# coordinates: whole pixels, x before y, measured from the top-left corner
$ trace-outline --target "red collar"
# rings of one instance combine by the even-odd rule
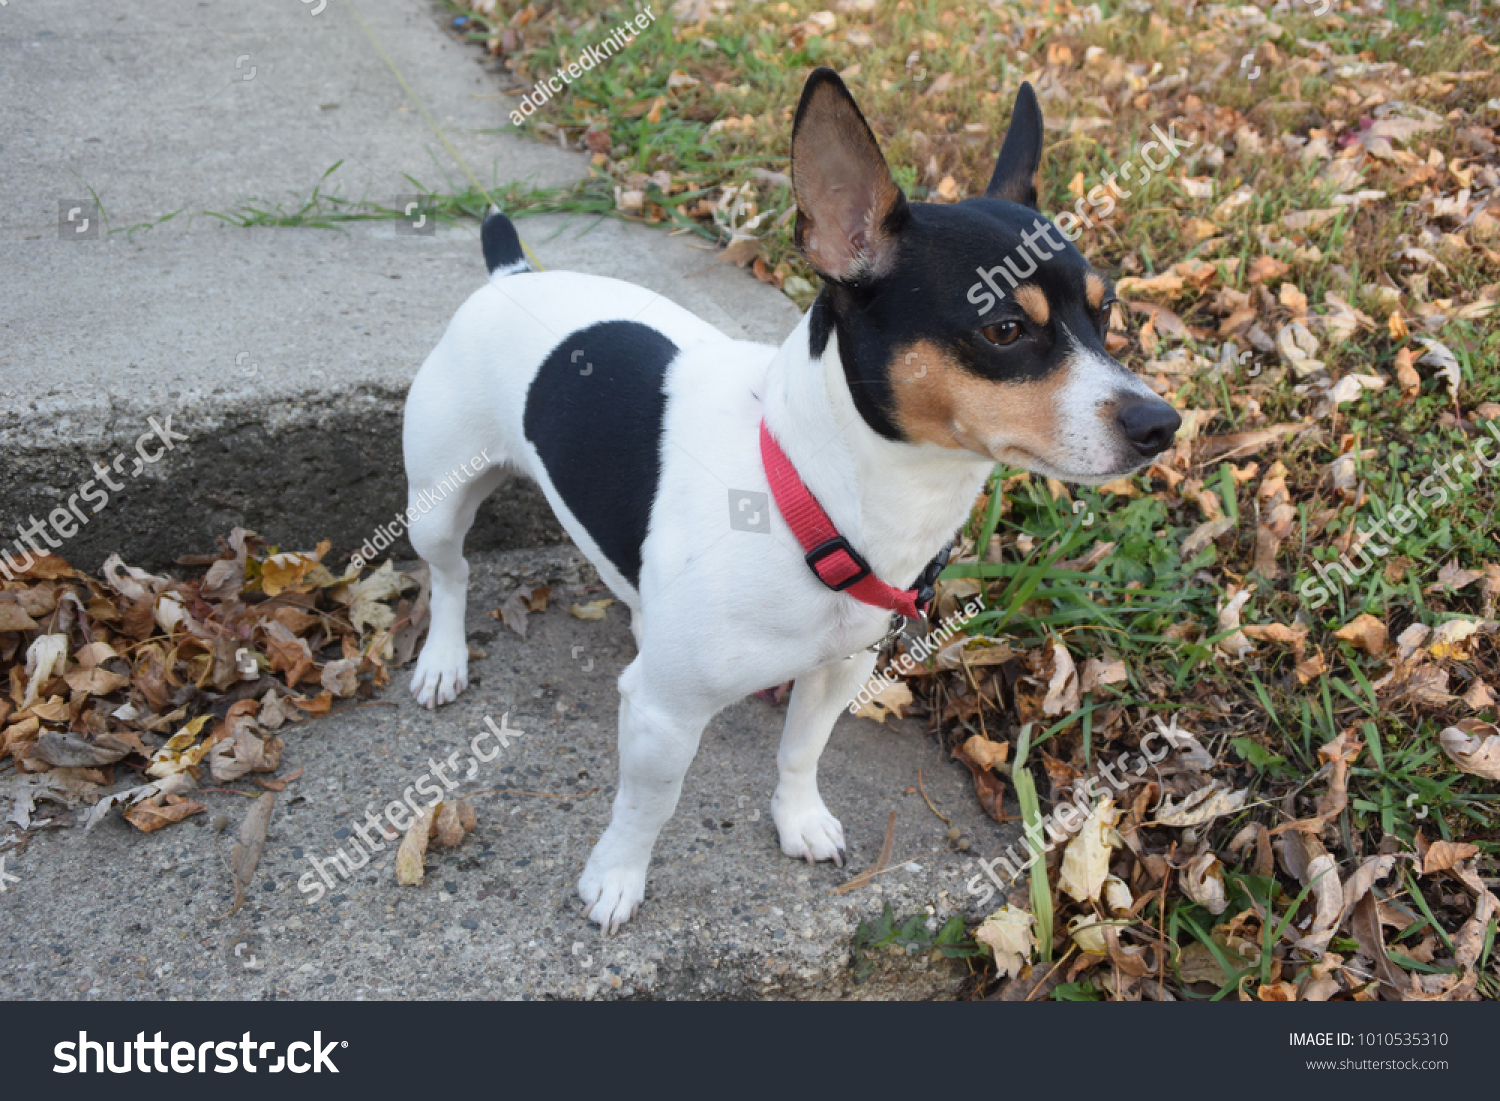
[[[807,564],[824,584],[835,591],[843,591],[864,603],[912,618],[922,618],[931,599],[931,586],[937,571],[929,568],[919,580],[920,588],[905,590],[888,585],[875,576],[868,565],[841,534],[800,478],[790,460],[772,436],[763,420],[760,427],[760,445],[764,470],[779,510],[804,551]],[[939,557],[946,562],[946,553]]]

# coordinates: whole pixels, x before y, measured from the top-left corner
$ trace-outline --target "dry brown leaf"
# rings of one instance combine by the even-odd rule
[[[281,792],[290,784],[302,776],[304,769],[300,767],[286,776],[273,780],[268,780],[258,775],[251,777],[259,786],[266,790],[274,792]]]
[[[1006,905],[988,916],[974,932],[974,939],[989,948],[999,972],[1013,979],[1029,960],[1037,944],[1033,930],[1036,918],[1031,913]]]
[[[1081,695],[1076,667],[1070,653],[1062,643],[1054,641],[1052,645],[1053,671],[1042,707],[1044,714],[1051,716],[1076,712],[1081,706]]]
[[[1257,641],[1267,641],[1291,646],[1299,654],[1304,648],[1309,628],[1303,625],[1289,626],[1277,623],[1249,625],[1242,628],[1246,636]]]
[[[1185,562],[1190,561],[1205,549],[1215,540],[1235,527],[1236,523],[1234,517],[1222,516],[1201,523],[1184,539],[1179,549],[1179,557]]]
[[[997,766],[1004,766],[1008,758],[1009,742],[994,742],[983,736],[975,734],[971,736],[963,745],[963,749],[980,767],[993,769]]]
[[[1344,882],[1340,915],[1335,925],[1340,928],[1351,914],[1357,903],[1369,893],[1374,884],[1386,878],[1393,868],[1398,859],[1408,859],[1410,854],[1379,854],[1366,858],[1352,876]]]
[[[1287,274],[1290,270],[1290,266],[1284,262],[1268,255],[1262,255],[1251,261],[1248,270],[1248,280],[1252,285],[1277,279]]]
[[[1476,711],[1488,709],[1496,705],[1497,699],[1496,695],[1482,678],[1475,678],[1468,689],[1460,697],[1468,707]]]
[[[1308,428],[1310,423],[1283,423],[1252,431],[1216,436],[1203,437],[1195,441],[1193,449],[1193,463],[1200,466],[1232,458],[1243,458],[1253,454],[1288,435]]]
[[[266,840],[269,824],[277,799],[275,793],[267,792],[254,800],[242,824],[238,841],[232,850],[230,864],[233,876],[235,899],[226,917],[238,912],[245,900],[246,894],[253,880]]]
[[[1478,854],[1480,850],[1476,844],[1440,840],[1432,843],[1422,858],[1422,875],[1429,875],[1452,869],[1460,860],[1466,860]]]
[[[1222,914],[1228,905],[1221,864],[1212,852],[1204,852],[1192,860],[1181,876],[1182,885],[1189,898],[1208,909],[1214,915]]]
[[[1304,317],[1308,311],[1308,297],[1296,285],[1289,282],[1283,282],[1279,290],[1279,300],[1282,306],[1291,312],[1294,317]]]
[[[1219,817],[1238,812],[1245,805],[1249,792],[1248,788],[1237,791],[1232,790],[1222,781],[1216,780],[1184,797],[1175,805],[1169,798],[1164,800],[1150,825],[1181,827],[1197,826]]]
[[[1081,678],[1081,691],[1090,692],[1102,686],[1128,681],[1128,674],[1124,660],[1116,660],[1107,662],[1097,658],[1091,658],[1086,661]]]
[[[1124,277],[1117,282],[1116,291],[1123,300],[1133,294],[1155,297],[1175,298],[1184,288],[1184,279],[1174,272],[1169,271],[1148,277]]]
[[[321,672],[320,681],[323,688],[339,698],[348,698],[354,695],[358,687],[357,675],[361,662],[359,658],[345,658],[328,663]]]
[[[1419,393],[1421,385],[1421,376],[1413,366],[1415,358],[1409,346],[1404,346],[1396,352],[1394,363],[1397,378],[1403,397],[1414,397]]]
[[[1283,227],[1290,231],[1297,232],[1304,231],[1315,228],[1331,220],[1341,212],[1339,207],[1321,208],[1294,212],[1283,216],[1281,220]]]
[[[457,847],[467,833],[474,829],[477,821],[475,813],[469,800],[444,801],[438,804],[437,815],[433,824],[432,843],[435,847],[450,848]]]
[[[423,881],[425,874],[424,863],[425,855],[436,818],[437,807],[428,807],[409,826],[398,849],[396,863],[397,882],[401,885],[418,885]]]
[[[1080,902],[1099,900],[1109,869],[1110,851],[1121,843],[1115,828],[1121,814],[1110,797],[1106,796],[1095,805],[1065,849],[1057,888]]]
[[[1486,575],[1484,570],[1463,569],[1459,567],[1457,560],[1453,560],[1441,566],[1438,576],[1438,585],[1451,587],[1456,590],[1464,588],[1475,581],[1483,579]],[[1425,591],[1435,591],[1431,588]]]
[[[1489,938],[1491,925],[1500,909],[1500,901],[1491,892],[1485,891],[1478,896],[1473,915],[1453,937],[1455,962],[1472,974],[1480,959]]]
[[[17,603],[3,602],[0,606],[0,632],[11,631],[11,632],[28,631],[35,629],[39,625]]]
[[[490,613],[492,617],[500,619],[503,623],[523,639],[527,636],[528,616],[532,609],[530,599],[533,591],[527,587],[523,586],[513,591],[500,608]]]
[[[1389,1000],[1403,1000],[1406,985],[1403,973],[1392,963],[1386,951],[1381,924],[1374,894],[1366,892],[1353,907],[1349,924],[1350,930],[1358,943],[1363,954],[1373,961],[1382,996]]]
[[[982,809],[993,821],[1002,822],[1011,820],[1003,812],[1004,783],[991,769],[982,766],[960,745],[953,749],[951,756],[965,765],[969,770],[973,779],[976,797]]]
[[[914,701],[911,691],[904,681],[889,681],[880,679],[870,683],[880,685],[873,693],[869,692],[868,687],[859,694],[865,699],[853,713],[858,717],[867,717],[883,723],[888,715],[894,714],[898,719],[904,717],[902,708],[912,705]]]
[[[1254,652],[1254,645],[1240,630],[1240,615],[1241,611],[1252,595],[1252,589],[1244,588],[1219,608],[1217,616],[1216,633],[1231,632],[1215,643],[1215,649],[1232,660],[1238,661]]]
[[[1296,941],[1297,947],[1319,955],[1325,950],[1336,931],[1343,911],[1344,891],[1334,859],[1314,835],[1292,830],[1277,845],[1285,870],[1311,892],[1316,907],[1311,927]]]
[[[157,794],[138,803],[122,813],[125,819],[142,832],[150,833],[205,810],[204,804],[172,794]]]
[[[1448,727],[1441,732],[1440,739],[1443,750],[1460,770],[1492,780],[1500,780],[1500,729],[1491,724],[1465,720],[1457,726]]]
[[[1352,621],[1335,632],[1335,637],[1350,643],[1358,649],[1374,657],[1383,657],[1388,645],[1388,632],[1384,622],[1367,613],[1362,613]]]

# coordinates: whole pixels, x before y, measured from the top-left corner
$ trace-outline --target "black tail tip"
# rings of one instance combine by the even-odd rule
[[[496,208],[491,208],[482,225],[481,236],[483,252],[488,272],[493,275],[498,270],[508,274],[523,270],[531,270],[515,228],[511,220]]]

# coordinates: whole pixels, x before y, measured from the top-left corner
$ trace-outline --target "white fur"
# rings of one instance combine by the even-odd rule
[[[410,502],[458,462],[483,450],[536,479],[564,526],[631,612],[640,652],[620,676],[620,781],[611,823],[592,853],[578,885],[590,918],[610,932],[633,916],[644,895],[646,870],[657,833],[672,814],[703,728],[718,710],[752,692],[796,679],[780,749],[773,815],[785,853],[809,860],[844,859],[843,829],[823,804],[816,781],[816,763],[837,716],[874,670],[870,647],[887,627],[890,614],[824,587],[806,566],[799,545],[772,503],[769,535],[730,526],[730,490],[769,493],[757,440],[762,417],[837,527],[889,584],[907,585],[963,523],[994,459],[935,446],[890,442],[872,431],[853,408],[833,336],[820,362],[809,359],[807,317],[780,348],[728,338],[679,306],[634,285],[589,275],[551,271],[495,278],[465,302],[413,383],[406,410],[404,445]],[[614,318],[642,322],[658,329],[682,349],[666,375],[667,406],[660,483],[645,544],[638,591],[621,576],[559,497],[521,428],[527,389],[542,361],[570,332]],[[412,692],[428,708],[452,701],[466,685],[464,538],[479,503],[502,479],[492,466],[410,525],[412,544],[432,568],[432,625],[412,680]],[[1092,451],[1079,464],[1103,459]]]

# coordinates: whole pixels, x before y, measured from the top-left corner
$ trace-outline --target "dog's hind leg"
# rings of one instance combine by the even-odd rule
[[[609,827],[594,848],[578,883],[578,892],[588,909],[588,917],[609,934],[630,919],[641,904],[652,848],[661,829],[675,811],[684,778],[697,751],[701,734],[712,714],[712,708],[656,682],[643,655],[630,664],[619,679],[621,700],[619,734],[620,780]]]
[[[408,506],[418,511],[417,519],[409,525],[409,536],[413,546],[431,570],[431,620],[428,634],[412,678],[411,691],[421,705],[431,708],[453,701],[467,686],[468,650],[465,633],[465,611],[469,568],[463,554],[463,542],[481,502],[504,478],[503,469],[494,465],[482,467],[474,476],[462,481],[448,473],[434,484],[420,484],[408,463]]]
[[[788,713],[777,758],[779,781],[772,800],[772,816],[778,830],[782,849],[786,854],[812,862],[831,859],[842,866],[846,853],[842,824],[825,807],[817,786],[817,764],[840,712],[847,707],[872,674],[877,655],[866,650],[797,676],[790,699]]]

